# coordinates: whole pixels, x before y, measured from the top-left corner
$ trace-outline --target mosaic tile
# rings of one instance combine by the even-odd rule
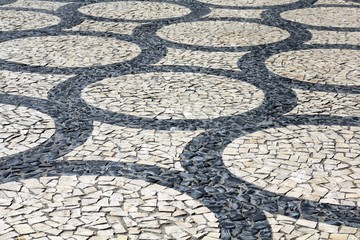
[[[47,1],[31,0],[17,0],[17,1],[11,4],[9,4],[5,7],[15,7],[22,8],[41,9],[52,10],[56,10],[61,7],[65,5],[66,5],[66,3],[56,2]]]
[[[345,227],[341,227],[324,223],[318,223],[306,220],[298,220],[288,217],[281,215],[274,215],[265,211],[265,214],[272,227],[273,238],[274,240],[297,239],[310,239],[316,240],[320,239],[323,240],[327,239],[338,240],[356,240],[360,238],[360,230],[357,228]]]
[[[285,115],[293,115],[291,114],[300,115],[305,115],[309,114],[313,115],[325,115],[340,116],[344,117],[351,116],[355,117],[360,116],[360,110],[359,106],[360,102],[360,96],[357,94],[352,94],[334,93],[314,91],[302,90],[294,89],[295,92],[298,98],[298,102],[296,107]]]
[[[243,0],[239,1],[235,0],[201,0],[201,2],[218,5],[223,6],[246,6],[251,7],[268,6],[279,5],[292,3],[296,1],[297,0],[276,0],[272,1],[264,0]]]
[[[41,28],[56,25],[62,20],[56,16],[51,15],[42,13],[27,11],[5,10],[0,10],[0,31],[10,31],[25,30]]]
[[[320,84],[331,84],[351,86],[357,86],[360,75],[360,68],[359,61],[355,60],[360,57],[360,51],[356,50],[342,49],[313,49],[309,50],[290,51],[271,56],[266,62],[266,66],[272,71],[282,76],[301,81]],[[326,56],[333,56],[330,58]]]
[[[281,14],[281,17],[288,20],[298,22],[309,25],[316,26],[334,27],[351,28],[358,28],[360,24],[360,8],[341,7],[343,8],[333,7],[317,7],[315,8],[310,8],[298,9],[285,12]]]
[[[166,40],[183,44],[204,46],[217,47],[235,47],[252,46],[276,42],[286,39],[289,35],[287,32],[281,29],[255,23],[224,21],[198,21],[196,22],[185,22],[166,26],[157,31],[157,35]]]
[[[183,170],[180,163],[180,156],[186,144],[202,131],[166,131],[146,130],[134,128],[134,129],[116,126],[95,122],[92,135],[86,142],[69,153],[58,159],[59,161],[70,160],[94,160],[117,161],[159,166],[168,169],[172,169]]]
[[[39,98],[46,99],[49,91],[58,84],[65,81],[75,75],[65,75],[43,74],[31,73],[19,72],[15,72],[4,70],[0,71],[0,72],[0,93],[20,95],[22,96],[33,97]]]
[[[24,151],[28,150],[44,142],[54,134],[55,130],[55,125],[53,120],[49,116],[34,110],[19,106],[19,107],[10,105],[0,104],[0,157],[9,156]]]
[[[121,22],[119,23],[99,21],[90,20],[86,20],[72,28],[66,30],[77,31],[86,31],[105,32],[109,32],[121,34],[126,34],[131,35],[133,31],[136,27],[141,26],[141,24],[139,23],[128,23],[130,22],[123,23]]]
[[[322,203],[342,204],[360,206],[360,193],[358,184],[359,172],[359,162],[357,158],[360,151],[359,139],[360,135],[360,127],[322,126],[301,125],[297,126],[289,126],[285,128],[275,128],[256,132],[237,139],[227,146],[223,153],[223,162],[233,174],[266,190],[287,196],[318,201]]]
[[[310,30],[312,37],[308,42],[307,40],[307,44],[345,44],[356,45],[360,45],[360,32],[346,32],[340,31],[342,32],[336,31],[324,31]]]
[[[237,64],[240,58],[248,52],[232,53],[234,52],[214,52],[198,51],[186,50],[182,49],[168,48],[167,51],[167,55],[157,63],[153,65],[159,66],[164,65],[174,65],[191,66],[195,66],[209,68],[213,68],[231,70],[239,70]]]
[[[261,12],[262,14],[264,10],[247,10],[229,9],[225,9],[211,8],[211,12],[204,17],[211,18],[261,18]]]
[[[39,179],[29,179],[18,182],[10,182],[0,185],[0,193],[3,202],[0,207],[1,216],[0,223],[6,233],[13,233],[12,236],[25,239],[37,239],[41,236],[56,239],[56,235],[59,239],[88,239],[92,236],[102,239],[176,239],[200,238],[205,239],[219,239],[219,231],[217,218],[210,210],[197,201],[182,193],[156,184],[150,184],[144,181],[127,179],[120,177],[94,176],[64,176],[62,177],[43,177]]]
[[[85,67],[110,64],[129,60],[137,56],[140,52],[140,48],[136,45],[129,42],[106,38],[87,36],[57,36],[35,37],[25,38],[8,41],[1,44],[0,49],[0,58],[15,62],[37,66],[70,67]]]
[[[150,20],[166,18],[182,17],[192,12],[187,8],[179,5],[167,3],[155,2],[129,1],[125,2],[110,2],[90,4],[79,9],[82,13],[98,17],[103,17],[113,19],[120,19],[143,20]]]
[[[225,77],[188,73],[145,73],[147,74],[130,75],[126,75],[116,78],[111,78],[105,79],[98,83],[93,84],[84,89],[81,97],[90,104],[97,107],[111,111],[158,119],[206,119],[223,116],[239,114],[257,107],[263,101],[263,94],[260,90],[253,86],[235,79],[230,79]]]

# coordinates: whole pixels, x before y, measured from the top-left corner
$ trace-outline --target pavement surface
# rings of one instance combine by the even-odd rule
[[[165,0],[161,1],[65,0],[44,1],[38,0],[0,0],[0,239],[76,240],[199,239],[207,240],[224,239],[321,239],[354,240],[360,238],[360,0]]]

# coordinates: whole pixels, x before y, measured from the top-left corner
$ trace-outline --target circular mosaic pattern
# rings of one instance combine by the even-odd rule
[[[195,45],[211,47],[234,47],[253,46],[281,41],[289,37],[289,33],[281,29],[255,23],[224,21],[196,21],[194,22],[185,22],[166,26],[157,31],[157,35],[164,39],[183,44]]]
[[[0,0],[0,33],[0,104],[0,157],[0,240],[107,240],[126,240],[177,239],[181,240],[248,239],[360,239],[360,140],[360,96],[358,87],[360,32],[358,0],[201,0],[197,1],[121,0],[94,0],[80,1],[58,0]],[[21,109],[27,96],[32,100]]]
[[[237,139],[227,146],[223,153],[223,161],[232,173],[247,181],[255,184],[266,190],[287,196],[318,201],[322,203],[345,204],[360,206],[360,167],[360,127],[324,126],[311,126],[301,125],[299,126],[289,126],[285,128],[276,128],[255,132]]]
[[[268,69],[284,77],[307,82],[325,84],[348,85],[359,85],[360,71],[360,51],[356,50],[340,49],[313,49],[309,50],[304,50],[284,52],[273,56],[266,60],[266,65]]]
[[[200,1],[205,3],[218,5],[225,6],[247,6],[251,7],[268,6],[279,5],[283,4],[287,4],[292,3],[298,1],[296,0],[272,0],[274,1],[266,0],[200,0]]]
[[[0,31],[7,31],[26,30],[33,29],[42,28],[58,24],[62,20],[56,16],[51,15],[47,14],[29,11],[2,10],[0,10]]]
[[[0,58],[11,61],[30,65],[58,67],[85,67],[110,64],[129,60],[137,56],[141,50],[138,46],[129,42],[108,38],[88,36],[47,36],[43,37],[32,37],[19,39],[3,42],[0,46]]]
[[[115,78],[109,78],[97,83],[92,84],[83,90],[82,94],[82,98],[90,104],[103,109],[142,117],[149,117],[159,119],[206,119],[243,113],[260,105],[264,97],[263,92],[252,85],[230,78],[219,76],[189,73],[169,73],[156,72],[140,74],[128,75]]]
[[[150,184],[141,180],[132,180],[120,177],[94,176],[64,176],[60,177],[43,177],[39,179],[29,179],[18,182],[11,182],[0,184],[1,208],[0,224],[4,232],[14,232],[15,236],[20,236],[26,239],[36,237],[49,237],[56,236],[62,239],[88,239],[93,236],[103,240],[112,239],[208,239],[219,239],[220,233],[218,220],[210,210],[192,198],[175,190],[155,184]],[[21,220],[14,221],[14,217]]]
[[[85,14],[91,15],[97,17],[101,17],[115,19],[144,20],[151,20],[160,19],[181,17],[188,14],[192,11],[185,7],[179,5],[167,3],[157,2],[128,1],[126,2],[117,2],[97,3],[88,5],[80,8],[79,11]]]
[[[360,28],[360,8],[340,7],[316,7],[314,8],[310,8],[298,9],[285,12],[281,13],[281,17],[288,20],[314,26],[334,27],[353,28]]]
[[[46,141],[48,139],[55,133],[55,124],[50,117],[40,112],[23,107],[1,104],[0,105],[0,157],[8,156],[31,149]]]

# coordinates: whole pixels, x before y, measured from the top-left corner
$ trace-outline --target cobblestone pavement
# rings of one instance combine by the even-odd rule
[[[117,0],[0,0],[0,239],[29,240],[74,240],[201,239],[206,240],[225,239],[313,239],[360,240],[360,0]]]

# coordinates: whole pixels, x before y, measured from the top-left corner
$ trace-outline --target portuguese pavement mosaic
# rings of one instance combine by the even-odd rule
[[[76,240],[205,239],[321,239],[356,240],[360,237],[360,0],[170,0],[147,1],[81,0],[0,0],[0,239]]]

